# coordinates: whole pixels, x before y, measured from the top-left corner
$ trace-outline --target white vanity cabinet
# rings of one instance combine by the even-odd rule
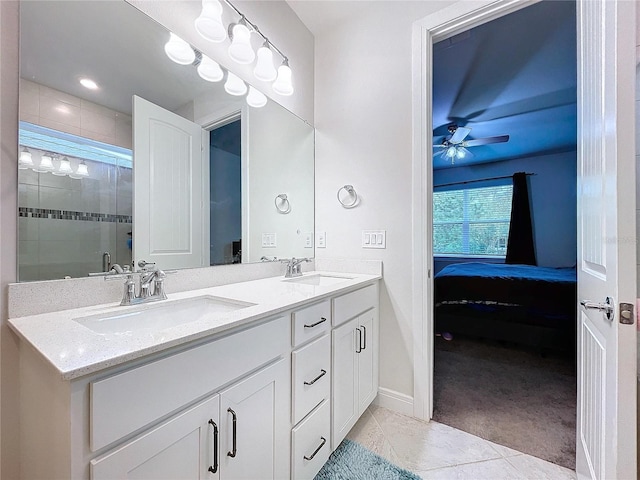
[[[378,381],[378,296],[377,285],[372,285],[333,299],[333,318],[335,327],[332,332],[332,450],[337,447],[377,395]]]
[[[156,480],[163,479],[275,479],[288,478],[288,410],[287,405],[289,374],[288,362],[283,359],[269,366],[179,414],[144,434],[91,461],[91,480],[136,479]]]

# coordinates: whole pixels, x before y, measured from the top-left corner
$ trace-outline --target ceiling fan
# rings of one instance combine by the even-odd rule
[[[465,140],[471,131],[471,128],[463,127],[453,124],[448,126],[448,130],[451,135],[449,138],[444,138],[441,144],[433,146],[436,149],[441,149],[440,153],[441,157],[450,159],[452,163],[455,163],[455,159],[461,159],[474,156],[466,147],[471,147],[496,143],[503,143],[509,141],[509,135],[503,135],[469,140]]]

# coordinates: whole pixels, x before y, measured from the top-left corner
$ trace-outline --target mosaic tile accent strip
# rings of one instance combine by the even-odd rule
[[[122,215],[98,213],[60,210],[24,207],[18,207],[18,217],[56,219],[100,222],[119,223],[132,223],[132,215]]]

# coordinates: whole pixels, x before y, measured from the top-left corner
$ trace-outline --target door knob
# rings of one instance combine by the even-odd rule
[[[604,303],[600,303],[587,300],[581,300],[580,303],[584,308],[589,309],[594,309],[598,310],[603,311],[605,315],[608,320],[613,320],[614,312],[613,299],[607,296]]]

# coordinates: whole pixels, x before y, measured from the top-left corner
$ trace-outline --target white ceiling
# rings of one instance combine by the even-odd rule
[[[339,0],[285,0],[289,5],[299,18],[304,23],[314,36],[316,36],[336,26],[348,21],[355,16],[362,14],[365,8],[370,9],[374,6],[376,2],[367,1]]]

